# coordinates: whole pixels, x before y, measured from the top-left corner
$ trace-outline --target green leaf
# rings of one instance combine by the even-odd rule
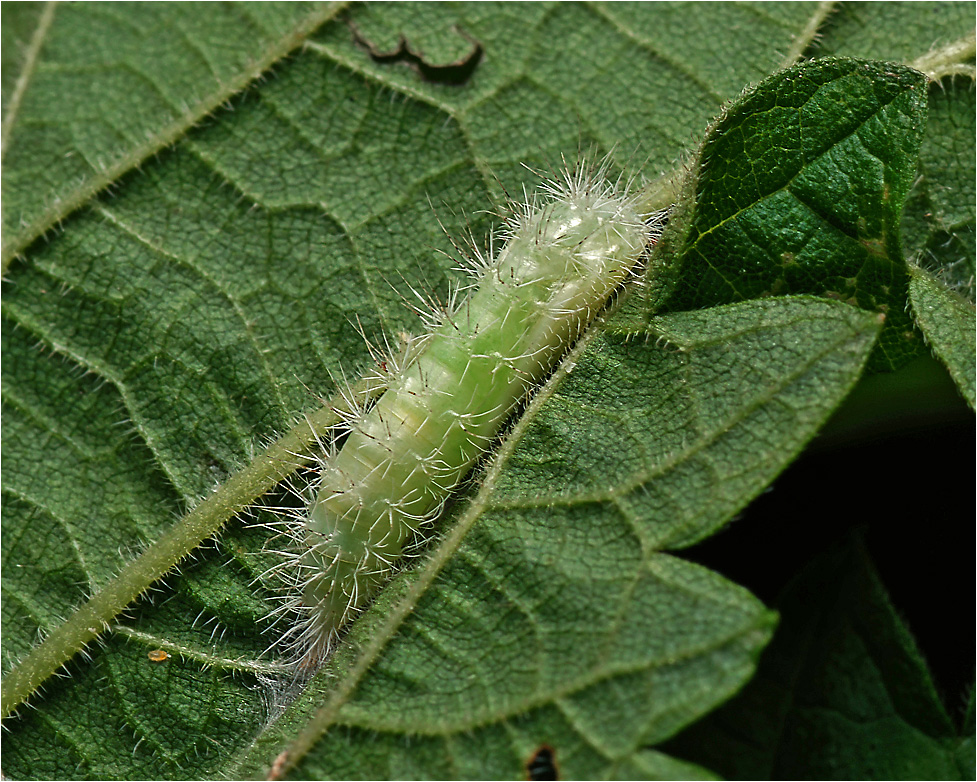
[[[785,591],[777,605],[783,618],[775,640],[765,652],[755,679],[730,703],[667,745],[671,752],[709,767],[728,778],[863,779],[968,779],[973,776],[972,727],[957,731],[941,702],[916,643],[894,609],[863,545],[851,541],[815,558]]]
[[[937,356],[942,360],[971,408],[975,407],[976,378],[974,358],[977,348],[975,333],[977,326],[974,304],[965,300],[923,269],[916,268],[911,271],[910,295],[914,314],[920,327]]]
[[[656,199],[683,186],[690,143],[744,86],[797,61],[824,27],[830,5],[722,4],[698,14],[681,4],[353,5],[340,19],[331,5],[115,6],[81,4],[3,6],[4,301],[3,316],[3,686],[5,711],[28,699],[4,724],[5,773],[13,777],[159,778],[225,776],[246,766],[266,770],[303,735],[310,753],[293,752],[282,761],[353,775],[517,775],[552,737],[550,761],[563,773],[690,777],[709,774],[652,746],[712,709],[745,682],[771,629],[768,611],[739,587],[662,549],[690,544],[726,523],[788,463],[854,384],[876,333],[876,316],[839,304],[805,299],[758,302],[655,319],[633,294],[611,325],[597,327],[516,426],[486,473],[441,525],[444,536],[360,618],[333,661],[273,726],[267,718],[292,696],[262,634],[269,596],[254,581],[268,564],[265,533],[230,518],[270,491],[269,507],[293,502],[273,487],[297,468],[336,417],[320,400],[371,362],[359,330],[376,339],[421,327],[400,299],[409,285],[441,296],[457,276],[440,223],[454,236],[488,232],[506,196],[539,181],[523,164],[547,171],[590,147],[613,152],[614,167],[659,179]],[[594,502],[530,508],[546,481],[591,491]],[[577,437],[557,414],[574,392],[595,414]],[[939,37],[922,13],[906,59],[922,57]],[[559,475],[544,449],[556,443],[570,475]],[[414,631],[449,635],[455,646],[433,647]],[[617,399],[625,380],[632,384],[636,414]],[[427,724],[406,722],[416,695]],[[352,754],[348,768],[328,751],[339,744]],[[432,674],[418,681],[397,679],[397,670]],[[465,653],[436,671],[437,654]],[[634,518],[608,510],[609,496]],[[968,21],[948,25],[965,39]],[[545,603],[558,583],[569,591]]]
[[[961,731],[961,737],[957,749],[957,761],[958,767],[961,771],[961,778],[969,779],[975,776],[975,737],[975,705],[975,689],[971,687],[965,718]]]
[[[9,4],[3,10],[3,244],[2,257],[5,270],[12,256],[118,178],[170,144],[303,41],[308,34],[334,13],[335,4],[295,3],[210,4],[199,8],[164,4],[154,7],[35,4]]]
[[[544,390],[491,466],[477,496],[451,521],[445,542],[410,575],[418,580],[400,597],[385,596],[350,636],[366,649],[348,674],[341,660],[323,674],[234,773],[254,774],[282,752],[300,762],[301,776],[410,776],[414,755],[401,760],[397,747],[422,741],[433,757],[423,775],[515,777],[538,745],[554,747],[563,773],[570,777],[620,777],[619,767],[643,746],[656,745],[736,688],[766,636],[770,619],[759,604],[719,577],[660,551],[686,545],[718,527],[757,493],[816,429],[857,376],[878,330],[874,317],[845,305],[811,299],[785,299],[657,318],[638,326],[617,320]],[[486,760],[477,747],[496,745],[506,733],[510,743]],[[389,750],[378,752],[373,735],[387,736]],[[306,712],[323,698],[325,702],[311,722]],[[383,773],[368,762],[391,764]]]
[[[898,2],[875,3],[838,3],[824,26],[824,34],[815,41],[811,52],[817,55],[851,56],[903,62],[913,64],[931,52],[954,46],[965,36],[973,37],[974,20],[969,8],[964,3],[947,3],[933,4],[925,8]]]
[[[677,250],[683,266],[670,307],[690,308],[764,296],[811,293],[847,302],[886,314],[886,325],[872,366],[893,369],[917,352],[917,341],[907,309],[908,279],[899,232],[902,208],[915,175],[916,157],[927,116],[925,80],[921,73],[890,64],[828,59],[803,64],[763,82],[726,111],[704,142],[698,165],[701,169],[695,186],[694,209],[684,240]]]
[[[964,140],[976,133],[974,91],[964,80],[947,78],[932,93],[929,124],[931,132],[926,135],[921,149],[920,174],[904,218],[904,231],[915,236],[916,265],[911,270],[910,297],[916,322],[930,346],[947,367],[961,392],[973,409],[975,402],[974,356],[975,352],[974,279],[977,254],[974,183],[977,173],[977,152]]]
[[[908,240],[906,249],[912,251],[918,264],[938,274],[945,284],[973,301],[974,294],[975,252],[975,179],[977,175],[977,153],[967,140],[977,132],[975,97],[971,82],[958,78],[946,78],[932,88],[929,103],[928,130],[921,145],[918,176],[904,214],[903,231]]]

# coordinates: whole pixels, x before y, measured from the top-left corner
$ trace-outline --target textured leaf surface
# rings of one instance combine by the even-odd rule
[[[411,575],[419,580],[399,604],[382,602],[370,612],[379,626],[353,630],[354,645],[362,632],[393,637],[367,672],[352,671],[334,695],[336,670],[325,673],[263,741],[274,742],[247,758],[244,770],[253,773],[283,751],[300,763],[300,776],[412,776],[417,733],[438,764],[425,768],[424,775],[514,777],[539,745],[553,746],[566,777],[618,777],[640,747],[658,744],[736,686],[766,634],[769,620],[759,605],[730,584],[661,550],[682,546],[714,529],[759,491],[813,432],[856,378],[875,340],[876,318],[845,305],[811,299],[785,299],[657,318],[644,325],[616,319],[559,386],[499,456],[479,494],[452,519],[445,543]],[[308,736],[291,741],[310,706],[318,698],[326,698]],[[379,757],[372,737],[378,732],[389,739]],[[332,727],[303,761],[308,742]],[[477,748],[496,747],[487,758]],[[620,714],[636,715],[622,725]]]
[[[176,139],[291,49],[332,13],[327,3],[284,3],[208,4],[197,9],[177,4],[120,5],[27,3],[9,4],[3,10],[3,264],[91,196]]]
[[[946,78],[933,93],[930,103],[929,132],[924,138],[920,154],[920,177],[915,186],[904,219],[904,229],[914,240],[917,267],[911,270],[910,297],[916,322],[933,351],[947,367],[961,392],[973,409],[975,397],[974,283],[977,254],[974,183],[977,178],[977,152],[967,140],[976,134],[974,89],[966,80]]]
[[[925,80],[920,73],[893,65],[845,60],[820,60],[798,66],[786,75],[765,81],[724,114],[703,146],[695,195],[695,214],[681,251],[685,259],[678,290],[670,306],[684,308],[763,296],[812,293],[886,313],[887,320],[873,365],[893,369],[918,350],[917,341],[907,309],[908,277],[899,231],[902,208],[915,175],[916,157],[927,116]]]
[[[936,273],[944,284],[973,301],[974,297],[975,256],[977,249],[975,238],[975,180],[977,176],[977,152],[969,141],[977,131],[975,96],[972,82],[961,78],[946,78],[930,91],[928,127],[920,148],[919,176],[914,185],[904,216],[903,232],[907,239],[907,251],[914,253],[918,264]]]
[[[419,328],[400,298],[408,283],[439,295],[456,275],[438,219],[453,235],[485,233],[505,196],[538,181],[521,163],[548,170],[592,145],[650,178],[672,170],[726,100],[804,52],[830,10],[817,4],[723,4],[693,15],[683,5],[479,5],[365,5],[316,28],[334,9],[284,4],[213,6],[4,5],[3,9],[4,213],[5,258],[3,326],[3,669],[5,674],[86,599],[131,577],[135,555],[174,530],[262,447],[334,391],[333,376],[354,375],[370,361],[354,322],[372,336]],[[801,299],[779,310],[773,301],[724,310],[729,324],[695,313],[658,322],[631,305],[577,363],[597,371],[585,385],[576,370],[520,430],[520,448],[501,461],[493,493],[451,552],[395,582],[322,677],[272,731],[258,679],[274,674],[260,631],[267,604],[251,584],[268,562],[257,555],[266,536],[235,523],[176,571],[174,557],[141,575],[162,581],[67,666],[68,678],[51,676],[4,727],[4,774],[14,778],[190,778],[227,775],[233,761],[268,769],[282,748],[332,709],[332,728],[303,761],[309,773],[449,775],[492,769],[522,777],[545,736],[560,736],[552,761],[583,775],[690,777],[708,773],[651,747],[741,687],[769,631],[769,616],[743,589],[659,549],[687,544],[721,526],[789,461],[854,381],[876,328],[873,317],[844,306]],[[972,22],[921,14],[898,58],[909,60]],[[556,476],[580,491],[551,513],[525,499]],[[580,441],[548,407],[582,400],[595,412]],[[392,690],[416,692],[429,724],[406,724]],[[639,417],[626,413],[602,372],[632,384]],[[339,743],[363,763],[340,769],[328,751]],[[389,619],[428,578],[409,617]],[[644,387],[654,378],[674,392],[660,400]],[[443,529],[464,532],[462,502]],[[677,413],[673,431],[656,418],[658,407]],[[966,106],[947,103],[950,126]],[[893,56],[852,46],[845,53]],[[436,646],[448,633],[459,645]]]
[[[950,3],[932,4],[925,8],[908,3],[890,2],[866,3],[839,3],[825,22],[825,35],[814,44],[813,51],[820,55],[853,56],[910,63],[929,51],[955,41],[973,31],[974,21],[972,10],[966,3]]]
[[[913,312],[921,329],[938,357],[943,361],[969,405],[974,408],[977,382],[974,358],[977,348],[975,333],[977,326],[974,304],[966,300],[923,269],[917,268],[912,271],[910,290]]]
[[[955,727],[939,698],[924,661],[914,641],[889,601],[886,591],[864,549],[856,541],[815,558],[786,591],[777,605],[783,618],[775,641],[766,650],[755,678],[737,698],[668,745],[670,751],[703,764],[728,778],[863,779],[970,779],[973,775],[973,729]]]

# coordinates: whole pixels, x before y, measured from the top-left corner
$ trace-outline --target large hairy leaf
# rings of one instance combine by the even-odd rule
[[[843,400],[865,370],[898,368],[929,343],[973,403],[972,297],[959,256],[973,246],[972,13],[964,4],[840,6],[821,4],[376,4],[78,5],[3,6],[3,636],[4,774],[12,778],[152,778],[271,775],[347,777],[694,777],[714,774],[707,757],[675,754],[659,746],[730,697],[749,680],[776,621],[756,596],[679,553],[729,522],[788,465]],[[381,341],[424,327],[402,300],[412,288],[438,298],[457,277],[450,236],[485,235],[507,200],[584,151],[642,180],[648,209],[676,204],[641,286],[631,286],[583,338],[486,459],[437,526],[437,534],[358,619],[323,669],[298,682],[267,647],[269,534],[250,525],[296,503],[281,483],[308,462],[336,417],[337,394],[373,362],[362,335]]]

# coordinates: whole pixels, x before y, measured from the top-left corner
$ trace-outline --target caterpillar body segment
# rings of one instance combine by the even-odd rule
[[[305,517],[292,521],[289,530],[295,549],[289,560],[288,593],[282,611],[299,616],[282,641],[305,664],[316,664],[329,650],[342,627],[374,595],[427,525],[436,517],[455,488],[492,443],[519,403],[541,382],[657,237],[661,225],[637,213],[633,199],[605,179],[602,170],[566,174],[564,181],[548,183],[539,204],[535,199],[508,218],[504,245],[495,258],[476,258],[471,265],[475,277],[467,297],[431,319],[438,324],[413,344],[409,359],[389,371],[387,388],[370,411],[357,416],[341,449],[323,462],[314,496]]]

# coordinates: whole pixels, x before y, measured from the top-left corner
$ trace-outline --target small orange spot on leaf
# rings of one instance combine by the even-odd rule
[[[277,756],[267,777],[265,778],[268,780],[280,780],[288,759],[288,750],[282,752]]]
[[[160,649],[156,649],[149,652],[147,656],[151,661],[156,662],[163,662],[169,659],[170,655],[165,651]]]

